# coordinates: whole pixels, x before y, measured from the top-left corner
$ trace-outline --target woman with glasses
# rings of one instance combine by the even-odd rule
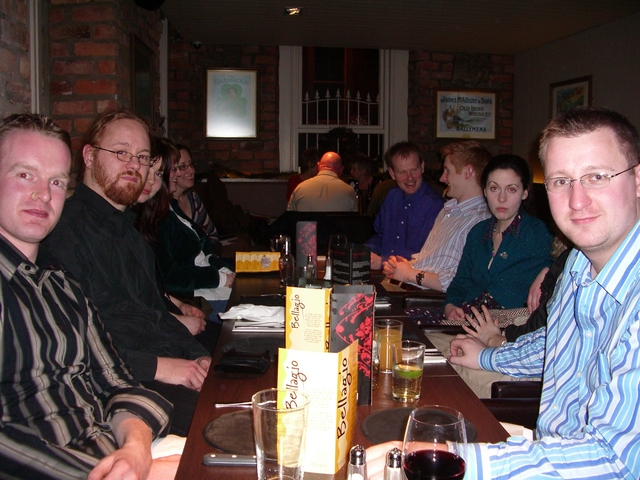
[[[180,155],[177,165],[181,175],[178,177],[176,190],[172,195],[173,199],[172,204],[175,211],[198,225],[208,236],[216,252],[220,253],[219,235],[215,225],[208,214],[200,197],[193,189],[195,182],[195,165],[193,161],[190,149],[186,146],[181,144],[177,144]]]
[[[164,289],[175,297],[183,299],[198,296],[205,298],[213,310],[214,315],[225,310],[235,276],[229,264],[215,254],[210,239],[198,225],[176,212],[176,207],[169,202],[172,193],[176,190],[183,171],[178,168],[179,152],[174,143],[166,139],[158,139],[158,151],[164,171],[162,186],[157,187],[158,193],[149,200],[140,214],[138,225],[141,232],[154,248],[158,267]],[[150,191],[156,190],[155,182]]]

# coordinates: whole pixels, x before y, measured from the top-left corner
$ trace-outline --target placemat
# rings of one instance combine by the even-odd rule
[[[367,439],[375,444],[396,440],[402,441],[403,440],[408,418],[414,407],[402,407],[384,410],[373,413],[366,417],[361,424],[361,428],[362,432]],[[467,442],[474,442],[477,438],[477,428],[470,422],[466,420]]]
[[[248,410],[231,412],[217,417],[206,425],[203,431],[203,435],[206,441],[212,446],[226,453],[230,453],[244,455],[255,455],[256,450],[253,432],[253,424],[252,409],[246,409]]]

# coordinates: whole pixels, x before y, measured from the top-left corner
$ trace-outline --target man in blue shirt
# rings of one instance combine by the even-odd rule
[[[640,479],[640,320],[640,167],[640,137],[636,129],[620,114],[603,109],[587,108],[573,110],[553,120],[544,130],[539,150],[551,212],[557,225],[576,247],[569,255],[548,305],[548,325],[497,348],[486,348],[472,337],[460,336],[451,343],[451,363],[472,368],[498,371],[513,376],[527,377],[543,375],[543,388],[535,442],[515,436],[500,444],[469,444],[466,457],[467,471],[464,479],[555,478],[613,478]]]
[[[376,234],[366,243],[371,249],[371,268],[376,270],[381,268],[382,262],[392,255],[410,258],[412,254],[419,252],[433,226],[436,218],[444,204],[444,199],[423,180],[424,164],[418,146],[410,142],[398,142],[385,153],[385,160],[390,175],[397,183],[398,188],[392,189],[387,196],[374,223]]]

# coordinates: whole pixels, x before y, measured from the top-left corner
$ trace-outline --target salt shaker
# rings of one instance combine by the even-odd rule
[[[385,468],[384,473],[384,480],[406,480],[402,467],[402,452],[399,448],[394,448],[387,452]]]
[[[351,448],[349,458],[349,462],[347,470],[347,480],[367,480],[366,457],[366,450],[361,445],[356,445]]]

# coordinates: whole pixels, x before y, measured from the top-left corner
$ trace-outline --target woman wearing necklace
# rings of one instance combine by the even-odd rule
[[[553,237],[543,222],[525,212],[523,204],[529,197],[531,186],[531,174],[528,164],[520,157],[508,154],[495,156],[484,169],[481,180],[484,192],[492,217],[476,225],[469,233],[457,272],[447,291],[444,313],[447,319],[464,319],[465,313],[470,313],[469,307],[483,304],[490,308],[517,308],[525,306],[530,285],[541,270],[551,264],[550,254]]]

